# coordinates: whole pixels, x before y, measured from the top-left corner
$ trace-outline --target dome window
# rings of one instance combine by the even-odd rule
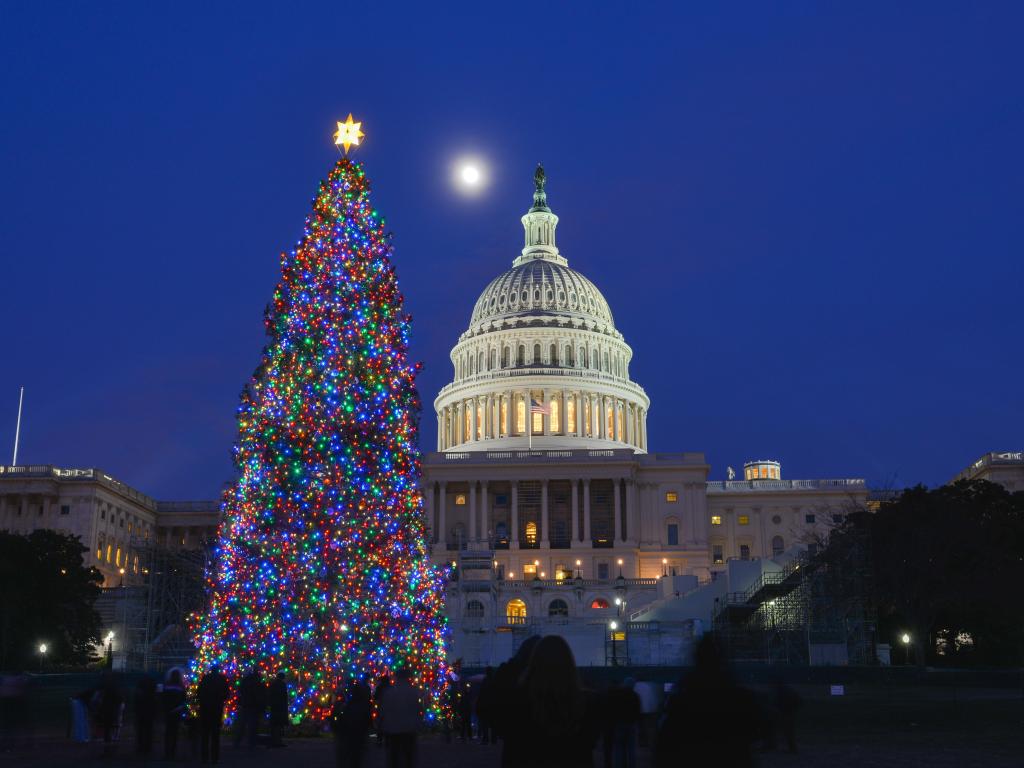
[[[549,302],[553,301],[554,296],[552,291],[549,289],[547,292],[547,301]]]
[[[523,302],[526,303],[529,301],[529,293],[526,289],[522,291],[522,295],[521,297]]]
[[[565,294],[563,291],[559,291],[558,298],[559,303],[560,303],[564,304],[565,300]]]
[[[535,289],[534,292],[534,300],[535,304],[540,302],[541,294],[539,289]]]

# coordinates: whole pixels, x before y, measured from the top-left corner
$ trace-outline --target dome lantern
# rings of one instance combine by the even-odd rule
[[[555,244],[555,233],[559,218],[547,206],[546,191],[546,175],[542,164],[538,164],[534,177],[535,188],[532,207],[521,219],[525,232],[525,245],[520,256],[514,260],[513,266],[519,266],[533,260],[541,259],[567,266],[567,260],[560,255]]]

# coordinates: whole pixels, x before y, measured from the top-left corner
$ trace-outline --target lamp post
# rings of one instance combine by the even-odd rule
[[[48,645],[44,642],[40,642],[37,649],[40,659],[39,663],[40,665],[40,672],[44,671],[43,670],[45,660],[45,656],[48,650]]]
[[[611,632],[611,667],[618,667],[618,649],[615,643],[615,633],[618,629],[618,622],[608,622],[608,628]]]
[[[909,648],[911,640],[910,633],[905,632],[900,635],[900,640],[904,647],[905,665],[909,665]]]

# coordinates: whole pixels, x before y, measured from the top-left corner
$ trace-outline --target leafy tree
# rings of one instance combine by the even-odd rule
[[[47,645],[46,662],[64,665],[80,665],[90,661],[93,650],[100,638],[101,619],[93,607],[103,578],[95,569],[84,565],[83,554],[87,551],[76,536],[48,530],[38,530],[26,536],[0,532],[0,641],[0,669],[16,669],[39,665],[38,649],[40,642]]]
[[[999,485],[980,480],[960,482],[930,490],[919,485],[882,504],[876,513],[853,514],[832,534],[822,557],[835,560],[857,543],[866,540],[872,601],[877,606],[880,623],[894,634],[905,630],[910,636],[916,662],[922,664],[936,660],[934,639],[939,635],[971,639],[968,649],[977,664],[1020,664],[1024,645],[1024,626],[1019,619],[1024,611],[1024,593],[1018,588],[1024,578],[1024,493],[1010,493]]]

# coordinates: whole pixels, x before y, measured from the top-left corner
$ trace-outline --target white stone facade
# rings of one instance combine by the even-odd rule
[[[215,534],[219,514],[216,502],[158,502],[98,469],[71,469],[41,465],[33,466],[0,467],[0,529],[25,535],[37,529],[55,530],[75,535],[88,549],[85,565],[95,567],[103,574],[105,587],[136,583],[140,578],[140,551],[152,542],[171,547],[193,548]]]

